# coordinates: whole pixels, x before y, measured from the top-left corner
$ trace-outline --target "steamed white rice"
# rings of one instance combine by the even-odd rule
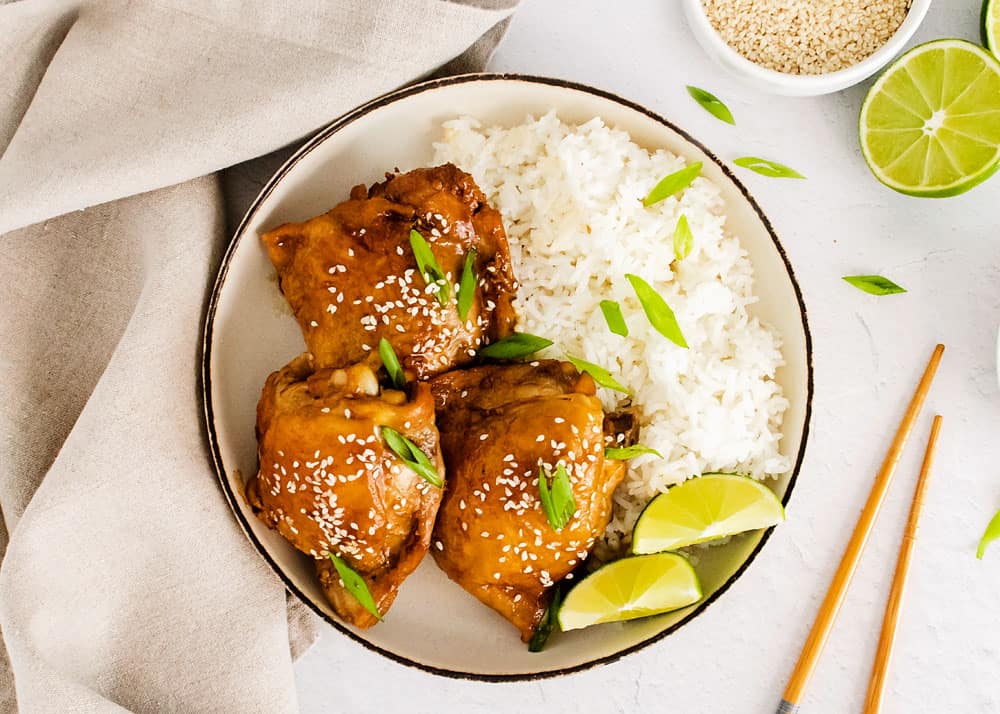
[[[558,358],[568,354],[602,365],[633,391],[632,402],[641,415],[640,442],[661,452],[665,458],[646,455],[633,459],[627,476],[615,494],[615,507],[605,544],[613,549],[622,544],[643,507],[654,495],[690,477],[711,471],[738,472],[766,479],[789,471],[791,461],[779,451],[780,427],[787,402],[773,376],[782,362],[780,337],[747,312],[754,301],[751,263],[737,236],[727,233],[719,187],[701,176],[681,194],[646,209],[640,201],[661,178],[685,166],[684,160],[662,149],[652,154],[596,118],[580,126],[564,124],[554,112],[512,128],[486,127],[469,117],[445,122],[443,140],[435,146],[435,163],[452,162],[472,174],[494,206],[502,212],[520,288],[516,304],[519,330],[551,338],[556,343],[540,356]],[[674,312],[690,349],[681,349],[653,330],[624,274],[642,275],[665,299]],[[626,339],[610,332],[598,304],[603,298],[618,301],[631,333]],[[672,235],[680,215],[686,215],[694,237],[693,249],[685,259],[675,262]],[[625,404],[625,396],[602,387],[598,393],[607,410]]]

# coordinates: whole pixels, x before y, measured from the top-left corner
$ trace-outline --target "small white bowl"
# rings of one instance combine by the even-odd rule
[[[728,44],[714,29],[705,13],[702,0],[684,0],[685,10],[690,28],[705,51],[730,72],[758,88],[772,93],[790,96],[813,96],[835,92],[858,83],[875,73],[901,52],[904,46],[913,35],[925,16],[932,0],[913,0],[907,15],[895,33],[885,44],[864,60],[844,69],[822,75],[797,75],[775,71],[757,64],[746,58]]]

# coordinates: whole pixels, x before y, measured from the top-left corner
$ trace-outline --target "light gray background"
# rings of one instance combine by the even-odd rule
[[[837,714],[861,709],[895,558],[932,413],[945,415],[937,466],[931,482],[887,692],[886,713],[1000,712],[1000,544],[981,562],[973,558],[978,538],[1000,500],[1000,405],[995,368],[995,340],[1000,311],[1000,176],[962,197],[934,201],[899,196],[873,180],[857,149],[856,117],[867,85],[815,99],[779,98],[748,89],[713,64],[689,34],[677,0],[610,1],[525,0],[489,69],[567,78],[606,89],[651,108],[689,131],[725,160],[750,153],[786,162],[809,177],[802,182],[769,179],[736,169],[774,224],[788,252],[805,295],[814,342],[816,394],[808,453],[783,524],[745,575],[707,611],[667,639],[619,662],[572,676],[520,684],[489,684],[440,678],[392,663],[328,629],[296,668],[303,712],[587,712],[772,713],[892,435],[934,343],[947,344],[943,365],[808,694],[803,712]],[[913,43],[944,37],[978,38],[979,0],[936,0]],[[845,285],[840,275],[883,273],[909,289],[906,295],[874,298]],[[724,98],[738,119],[736,128],[716,121],[686,96],[685,84],[702,86]]]

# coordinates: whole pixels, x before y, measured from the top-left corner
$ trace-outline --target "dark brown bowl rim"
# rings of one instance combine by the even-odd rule
[[[814,390],[812,340],[802,293],[787,255],[770,222],[747,189],[725,164],[703,145],[686,132],[651,110],[609,92],[567,80],[513,73],[481,73],[460,75],[426,81],[387,93],[343,115],[319,131],[291,156],[270,179],[253,202],[234,234],[222,260],[206,311],[202,353],[202,390],[205,423],[214,467],[228,502],[246,536],[291,593],[337,630],[368,649],[401,664],[442,676],[458,679],[492,682],[534,681],[570,674],[613,662],[663,639],[702,613],[740,577],[754,560],[770,537],[773,528],[767,529],[749,556],[723,585],[681,621],[642,641],[620,651],[571,666],[542,672],[486,674],[445,669],[413,660],[378,646],[356,634],[328,615],[300,590],[269,555],[263,544],[259,541],[239,508],[238,495],[232,489],[226,476],[215,427],[211,396],[211,354],[215,314],[232,258],[252,217],[281,180],[304,156],[342,128],[378,109],[406,97],[452,85],[485,81],[512,81],[549,85],[585,93],[609,100],[640,113],[667,127],[704,152],[736,186],[762,222],[784,264],[799,306],[805,340],[807,369],[807,394],[802,437],[794,468],[782,499],[783,506],[787,506],[804,458],[810,425]]]

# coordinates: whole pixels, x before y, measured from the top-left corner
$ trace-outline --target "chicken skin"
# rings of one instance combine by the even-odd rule
[[[363,184],[352,189],[349,199],[324,214],[301,223],[287,223],[261,236],[269,257],[278,272],[280,288],[299,322],[307,347],[320,367],[340,367],[364,362],[376,369],[380,364],[377,347],[381,337],[390,341],[404,368],[420,380],[471,361],[478,347],[511,334],[516,319],[511,303],[516,288],[507,240],[499,212],[490,206],[471,176],[451,164],[394,175],[366,190]],[[444,288],[431,273],[430,286],[418,265],[410,237],[414,230],[424,238],[444,275]],[[457,311],[457,297],[466,259],[474,249],[475,292],[464,322]]]
[[[605,416],[591,376],[579,373],[569,362],[550,361],[488,365],[442,375],[431,381],[437,411],[442,450],[449,469],[449,484],[437,518],[432,553],[438,565],[454,581],[516,626],[527,643],[550,603],[553,585],[565,577],[588,555],[596,539],[603,534],[611,516],[612,493],[625,474],[624,462],[604,460]],[[551,476],[561,463],[568,473],[576,505],[575,513],[562,530],[555,531],[542,506],[539,491],[540,466]]]
[[[268,377],[257,410],[259,471],[246,485],[246,499],[260,519],[298,549],[314,558],[325,595],[339,616],[356,627],[371,627],[377,620],[342,583],[328,554],[336,555],[363,578],[381,616],[388,611],[403,580],[417,567],[429,547],[434,520],[442,497],[442,489],[428,482],[405,464],[383,441],[382,427],[389,427],[408,437],[430,459],[440,476],[444,474],[431,390],[425,382],[412,384],[412,393],[380,389],[374,371],[362,364],[345,369],[317,368],[308,352]]]

